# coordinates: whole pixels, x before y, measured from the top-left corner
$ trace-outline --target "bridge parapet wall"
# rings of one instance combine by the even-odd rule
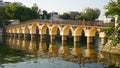
[[[57,24],[62,25],[66,25],[79,26],[92,26],[105,27],[114,26],[115,23],[111,22],[113,23],[105,23],[101,22],[89,21],[84,22],[80,21],[68,21],[70,20],[66,21],[54,21],[46,20],[32,19],[34,20],[30,20],[28,21],[22,22],[19,24],[13,25],[9,25],[7,28],[11,27],[9,28],[20,26],[30,25],[35,24],[47,24],[52,25]]]

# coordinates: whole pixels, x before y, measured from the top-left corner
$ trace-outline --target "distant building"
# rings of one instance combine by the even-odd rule
[[[69,13],[72,20],[75,20],[76,18],[79,14],[79,12],[75,11],[69,11],[71,12],[67,12]]]
[[[50,15],[50,20],[57,21],[55,20],[59,20],[59,17],[58,12],[53,12],[49,13]]]
[[[3,0],[0,0],[0,6],[10,6],[11,4],[11,2],[3,2]]]
[[[35,8],[37,7],[38,9],[38,6],[35,2],[32,7],[36,7]]]
[[[79,14],[79,12],[75,11],[70,11],[67,13],[72,14]]]
[[[0,2],[3,2],[3,0],[0,0]]]
[[[3,6],[4,5],[3,0],[0,0],[0,6]]]
[[[13,2],[13,3],[9,2],[3,2],[3,0],[0,0],[0,6],[9,6],[14,3],[20,5],[22,6],[24,5],[20,2]]]
[[[110,16],[104,17],[104,23],[106,23],[115,22],[115,18],[113,16],[109,15]]]
[[[39,9],[37,4],[35,2],[32,7],[32,9],[37,10],[35,11],[40,12],[40,9]]]
[[[12,2],[15,4],[23,6],[24,5],[20,2]]]
[[[10,6],[11,4],[11,2],[4,2],[4,6]]]
[[[20,24],[20,21],[18,20],[10,20],[11,24],[10,25]]]

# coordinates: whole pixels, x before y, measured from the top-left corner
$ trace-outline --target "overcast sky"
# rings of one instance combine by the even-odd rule
[[[101,11],[100,19],[103,19],[104,11],[105,13],[104,6],[110,1],[108,0],[5,0],[3,1],[14,2],[20,2],[29,7],[30,7],[34,4],[32,3],[36,3],[41,10],[47,10],[49,12],[55,11],[61,13],[71,11],[78,11],[78,12],[82,11],[86,8],[88,7],[93,8],[99,8]]]

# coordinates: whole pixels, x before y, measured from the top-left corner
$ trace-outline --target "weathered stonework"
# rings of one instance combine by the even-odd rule
[[[118,54],[120,54],[120,43],[116,44],[118,45],[112,46],[111,46],[110,42],[112,41],[108,41],[104,46],[103,44],[103,47],[101,51],[109,53]]]

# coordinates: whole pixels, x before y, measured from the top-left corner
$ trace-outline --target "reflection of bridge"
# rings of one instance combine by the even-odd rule
[[[30,20],[17,25],[8,26],[6,29],[6,32],[10,35],[21,37],[22,34],[24,37],[25,38],[29,33],[31,36],[31,38],[35,37],[36,32],[38,35],[39,33],[42,39],[46,33],[47,35],[47,31],[49,31],[49,35],[51,36],[51,40],[52,40],[56,37],[54,36],[57,35],[57,32],[60,31],[60,35],[62,36],[62,41],[68,40],[66,38],[66,36],[68,36],[70,31],[72,32],[72,36],[74,37],[74,42],[75,42],[79,41],[79,37],[77,37],[82,35],[82,30],[87,38],[87,43],[89,43],[93,42],[92,39],[98,31],[99,33],[99,38],[100,36],[102,40],[102,44],[105,44],[104,40],[106,36],[104,32],[101,32],[102,29],[108,27],[108,24],[106,24],[98,22],[85,22],[69,21],[54,21],[40,20],[34,19],[36,20]]]
[[[68,46],[70,45],[67,45],[64,41],[63,44],[62,44],[60,49],[63,48],[63,50],[62,51],[58,49],[60,48],[56,46],[58,45],[53,42],[49,44],[51,45],[46,45],[48,44],[44,41],[40,41],[36,42],[35,40],[29,41],[25,39],[19,39],[11,37],[7,37],[6,42],[8,46],[14,50],[14,49],[21,50],[25,51],[25,55],[27,51],[27,54],[28,52],[27,56],[32,57],[45,59],[49,58],[49,59],[54,57],[56,60],[56,57],[59,61],[60,59],[71,62],[75,62],[83,64],[88,63],[86,64],[91,63],[96,63],[96,62],[100,64],[102,63],[103,64],[116,65],[118,67],[120,67],[120,62],[117,61],[120,61],[120,56],[116,54],[103,53],[99,52],[97,55],[97,51],[94,49],[88,47],[92,45],[87,44],[87,48],[85,49],[78,47],[79,51],[79,53],[77,49],[75,54],[74,52],[73,54],[73,51],[70,55],[70,50],[68,50]],[[29,56],[29,52],[30,52],[30,55],[31,55],[32,52],[32,56],[31,56]],[[76,56],[71,56],[74,55]],[[14,52],[13,50],[12,52]],[[34,53],[34,57],[33,55]],[[48,47],[50,48],[47,48]]]
[[[76,41],[74,44],[77,44],[73,46],[78,46],[77,48],[75,47],[73,47],[73,51],[71,51],[69,50],[69,46],[66,42],[62,42],[60,49],[57,44],[56,45],[55,41],[52,41],[48,46],[46,42],[47,41],[37,41],[36,43],[36,40],[29,41],[25,39],[19,39],[11,37],[7,37],[6,42],[9,47],[15,49],[19,50],[23,50],[27,52],[33,53],[35,56],[40,57],[41,57],[41,53],[42,54],[49,54],[49,56],[55,57],[63,55],[64,56],[74,55],[75,56],[83,58],[81,57],[87,57],[91,59],[92,60],[96,60],[97,58],[97,53],[95,49],[90,48],[90,46],[93,46],[89,44],[87,44],[87,47],[84,51],[84,53],[82,52],[83,50],[80,46],[79,48],[79,45]],[[74,50],[75,49],[77,50]],[[45,55],[42,55],[43,56]]]

